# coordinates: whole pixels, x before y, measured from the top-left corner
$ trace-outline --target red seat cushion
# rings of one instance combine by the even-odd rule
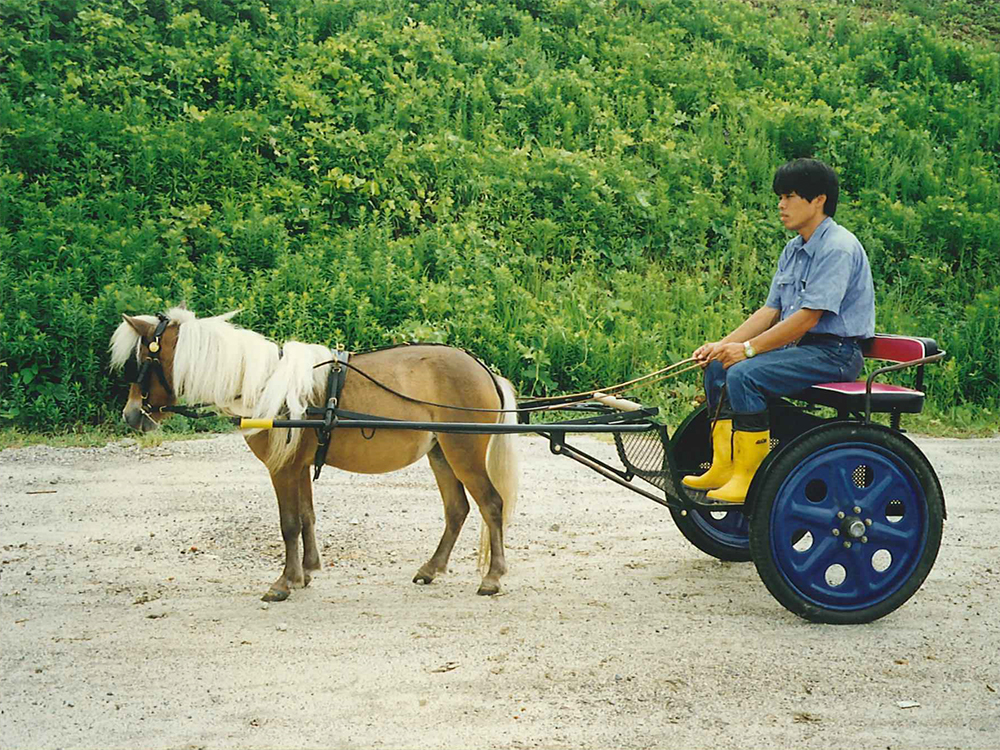
[[[818,384],[796,394],[793,398],[849,411],[861,412],[865,410],[865,395],[866,385],[864,381]],[[889,412],[894,411],[910,413],[919,413],[922,409],[925,396],[924,392],[896,385],[874,382],[872,386],[871,407],[873,412]]]
[[[929,338],[878,334],[862,343],[862,351],[865,357],[899,363],[914,361],[937,354],[939,350],[935,341]],[[848,411],[858,412],[865,411],[866,381],[817,384],[796,394],[792,398]],[[873,382],[871,396],[871,408],[873,412],[896,412],[917,413],[922,410],[925,395],[923,391],[880,382]]]

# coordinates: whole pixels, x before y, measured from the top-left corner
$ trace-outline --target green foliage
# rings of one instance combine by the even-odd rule
[[[480,0],[476,2],[372,0],[0,0],[0,420],[27,430],[104,422],[117,413],[124,389],[107,374],[107,341],[122,312],[155,312],[183,299],[203,315],[241,308],[239,323],[274,337],[338,343],[357,349],[413,338],[469,346],[514,379],[523,394],[578,390],[624,380],[684,357],[704,339],[722,335],[762,301],[784,235],[769,187],[774,168],[786,158],[810,154],[829,161],[843,176],[839,219],[867,245],[877,280],[880,330],[935,336],[954,358],[927,374],[935,414],[999,407],[998,291],[1000,279],[1000,57],[994,43],[951,39],[953,10],[964,7],[967,30],[1000,28],[986,5],[942,0],[928,4],[766,2],[747,4],[730,0]],[[690,377],[640,395],[683,412],[699,388]]]

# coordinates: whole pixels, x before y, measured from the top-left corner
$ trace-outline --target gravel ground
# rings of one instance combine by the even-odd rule
[[[443,524],[440,499],[426,461],[394,474],[372,477],[325,470],[315,494],[324,572],[284,603],[265,605],[259,600],[283,562],[276,506],[266,473],[236,434],[144,449],[127,442],[96,449],[25,448],[0,452],[0,693],[0,744],[4,748],[591,748],[714,747],[997,748],[1000,742],[1000,440],[915,439],[941,476],[950,513],[938,562],[921,590],[903,608],[870,625],[837,627],[807,623],[784,610],[767,592],[750,563],[722,563],[702,554],[679,535],[666,510],[550,452],[539,437],[520,440],[523,469],[521,502],[508,536],[510,569],[499,597],[476,597],[477,517],[459,540],[449,574],[424,587],[409,581],[436,544]],[[580,437],[575,442],[602,456],[609,445]]]

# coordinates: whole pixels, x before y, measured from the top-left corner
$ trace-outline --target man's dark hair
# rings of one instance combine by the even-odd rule
[[[772,188],[776,195],[795,193],[808,201],[815,199],[818,195],[825,194],[826,198],[823,211],[826,216],[833,217],[836,212],[839,195],[839,182],[835,171],[822,161],[806,158],[800,158],[788,162],[777,169],[774,178]]]

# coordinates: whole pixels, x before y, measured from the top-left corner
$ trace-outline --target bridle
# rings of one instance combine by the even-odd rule
[[[145,417],[154,422],[153,414],[166,412],[179,414],[192,418],[207,416],[194,408],[167,404],[153,407],[148,404],[150,388],[154,376],[159,380],[160,384],[167,393],[169,402],[176,400],[176,393],[168,380],[160,357],[162,337],[170,322],[168,318],[160,312],[157,325],[147,345],[149,356],[140,363],[135,359],[130,360],[129,366],[134,376],[130,381],[139,387],[142,400],[140,411]],[[142,341],[146,344],[146,337],[142,337]]]
[[[168,411],[170,407],[165,405],[153,407],[149,405],[150,386],[155,375],[171,400],[175,397],[174,391],[168,380],[159,356],[161,349],[162,337],[169,323],[169,319],[162,314],[158,314],[158,322],[151,339],[147,343],[146,336],[141,337],[146,346],[150,355],[139,364],[138,360],[139,354],[134,358],[130,360],[127,375],[132,375],[131,382],[139,387],[142,403],[140,410],[143,415],[151,420],[153,419],[152,412]]]

